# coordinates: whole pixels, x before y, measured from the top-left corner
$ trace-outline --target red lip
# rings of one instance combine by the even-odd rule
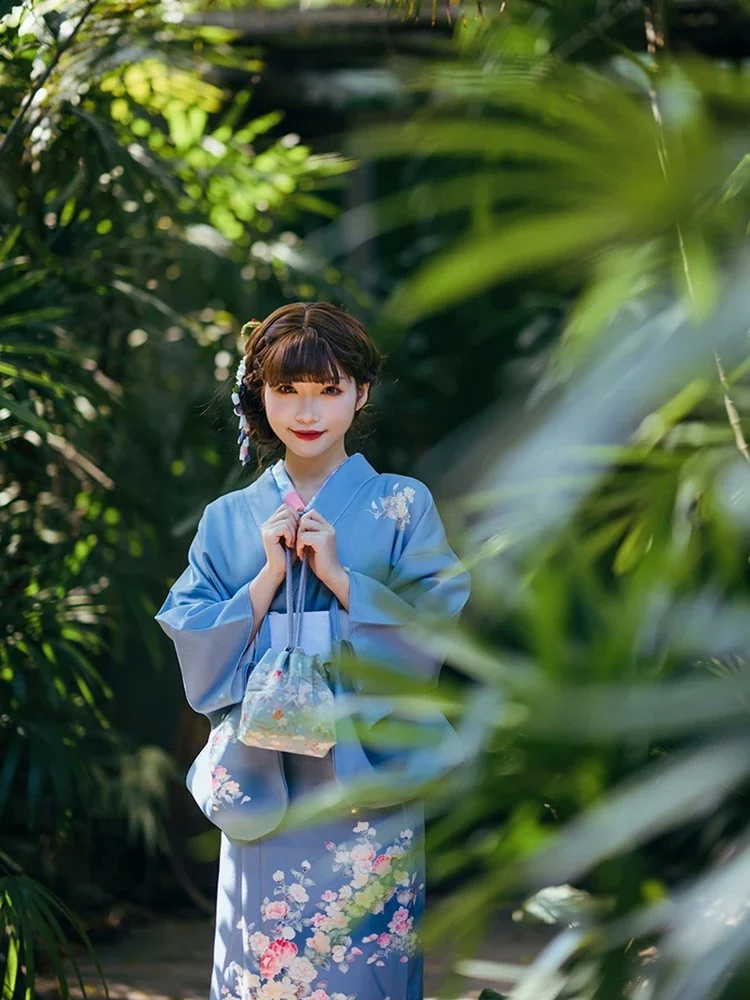
[[[293,431],[299,438],[312,440],[317,438],[321,436],[324,432],[307,432]]]

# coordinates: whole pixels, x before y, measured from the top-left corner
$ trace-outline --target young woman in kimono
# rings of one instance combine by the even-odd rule
[[[470,578],[449,546],[430,490],[414,477],[377,472],[361,452],[346,454],[344,437],[366,402],[382,362],[373,341],[355,318],[327,303],[293,303],[277,309],[262,322],[252,321],[233,399],[240,422],[241,461],[249,461],[249,440],[258,450],[283,448],[284,455],[248,485],[207,504],[189,550],[188,566],[174,584],[156,618],[175,644],[188,703],[214,723],[228,707],[241,702],[251,664],[246,651],[257,636],[255,663],[270,645],[267,612],[285,612],[285,545],[291,546],[293,586],[296,595],[303,549],[308,563],[304,610],[321,612],[335,600],[355,655],[428,680],[437,678],[442,659],[407,644],[410,617],[427,610],[445,621],[457,619],[469,596]],[[214,767],[207,796],[222,831],[211,996],[215,1000],[423,1000],[423,961],[419,931],[425,901],[424,810],[420,800],[348,809],[305,828],[283,828],[284,805],[317,789],[374,774],[390,753],[363,747],[353,727],[342,724],[337,743],[323,758],[238,745],[249,767],[242,777]],[[403,774],[418,781],[441,766],[440,751],[412,752]],[[364,715],[370,724],[389,713],[387,708]],[[334,692],[353,690],[338,674]],[[442,716],[444,735],[457,737]]]

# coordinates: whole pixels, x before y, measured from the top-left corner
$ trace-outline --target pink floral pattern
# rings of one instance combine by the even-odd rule
[[[238,782],[234,780],[224,765],[214,763],[211,770],[211,783],[212,787],[211,802],[212,811],[218,811],[222,805],[234,805],[239,798],[241,804],[251,801],[251,796],[243,793]],[[213,754],[231,740],[236,741],[236,735],[227,718],[212,733],[209,741],[212,760]]]
[[[251,968],[232,962],[224,977],[229,984],[221,988],[223,1000],[357,1000],[356,993],[328,992],[328,982],[319,976],[334,968],[345,974],[357,960],[383,967],[392,955],[404,964],[419,951],[420,939],[414,925],[413,907],[424,884],[418,881],[412,829],[403,830],[384,850],[376,838],[376,829],[365,820],[353,827],[355,839],[338,844],[326,841],[333,873],[341,872],[345,882],[336,890],[327,888],[316,902],[310,862],[305,860],[287,873],[279,869],[273,874],[274,898],[264,897],[260,911],[262,930],[242,917],[237,925],[245,937]],[[389,902],[393,909],[385,932],[357,937],[357,927],[366,915],[384,913]]]
[[[391,495],[379,497],[380,509],[375,501],[371,501],[370,508],[364,508],[377,519],[383,516],[396,520],[397,530],[403,531],[412,518],[409,508],[415,497],[415,490],[411,487],[405,487],[397,493],[398,481],[393,486]]]
[[[233,780],[224,765],[217,765],[211,770],[212,794],[211,798],[212,806],[212,811],[217,811],[223,803],[230,805],[243,794],[237,781]],[[248,801],[250,796],[243,796],[242,802]]]

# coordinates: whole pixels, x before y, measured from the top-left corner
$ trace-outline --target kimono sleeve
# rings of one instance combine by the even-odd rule
[[[358,656],[380,661],[425,680],[435,680],[444,661],[408,642],[409,623],[419,622],[425,614],[434,615],[442,622],[457,621],[470,595],[471,585],[470,575],[448,543],[443,523],[432,495],[424,484],[419,485],[426,499],[423,510],[404,530],[402,541],[385,583],[345,566],[350,578],[349,608],[348,613],[353,648]]]
[[[253,612],[248,581],[233,593],[228,589],[218,568],[221,563],[220,553],[212,538],[210,504],[204,512],[188,552],[188,565],[173,585],[155,618],[175,645],[187,700],[195,711],[206,715],[241,701],[246,687],[246,670],[240,669],[253,628]]]

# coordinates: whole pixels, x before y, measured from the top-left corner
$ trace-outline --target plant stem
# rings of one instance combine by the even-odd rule
[[[649,0],[644,0],[643,5],[645,31],[648,54],[651,60],[649,96],[652,113],[658,129],[658,145],[657,150],[663,174],[667,179],[668,169],[668,157],[663,135],[663,121],[660,110],[655,86],[652,81],[659,69],[657,58],[657,51],[667,49],[666,18],[664,12],[664,0],[656,0],[656,15]],[[718,355],[714,349],[714,355],[720,382],[723,388],[724,402],[728,420],[733,432],[737,448],[746,461],[750,462],[750,452],[742,430],[739,414],[729,394],[729,389],[725,374]],[[690,299],[695,305],[695,294],[681,226],[677,221],[676,227],[683,271]]]

